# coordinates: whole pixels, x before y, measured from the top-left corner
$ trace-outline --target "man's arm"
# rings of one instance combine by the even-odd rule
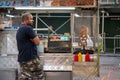
[[[37,36],[34,38],[30,40],[36,45],[39,45],[40,44],[40,40],[38,36]]]

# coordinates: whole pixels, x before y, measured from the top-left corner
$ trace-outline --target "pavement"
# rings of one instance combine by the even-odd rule
[[[108,54],[101,54],[100,57],[100,80],[120,80],[120,54],[106,53]]]

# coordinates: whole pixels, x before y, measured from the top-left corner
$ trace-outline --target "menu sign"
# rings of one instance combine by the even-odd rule
[[[45,1],[40,1],[38,5],[39,6],[59,6],[57,7],[62,6],[77,6],[77,0],[47,0]]]
[[[7,0],[3,1],[5,0],[0,0],[0,7],[15,6],[27,6],[25,7],[30,6],[40,6],[41,7],[48,6],[52,7],[53,6],[59,6],[57,7],[62,6],[79,6],[77,7],[82,6],[86,6],[90,7],[91,6],[95,6],[96,4],[96,0]]]
[[[51,4],[51,6],[95,6],[96,1],[94,0],[53,0]]]

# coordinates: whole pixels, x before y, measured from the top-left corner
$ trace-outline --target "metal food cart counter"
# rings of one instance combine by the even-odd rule
[[[96,61],[94,62],[74,62],[73,57],[75,56],[71,53],[46,53],[48,54],[44,54],[44,56],[39,56],[41,57],[41,61],[43,61],[43,68],[46,74],[46,80],[61,80],[61,78],[63,78],[62,80],[75,80],[73,79],[78,77],[81,78],[92,77],[96,77],[98,73],[97,72],[97,65]]]
[[[72,80],[72,55],[67,53],[68,54],[62,53],[46,53],[48,54],[44,54],[44,56],[39,56],[41,57],[41,61],[43,61],[43,68],[45,72],[46,76],[46,80],[61,80],[62,77],[62,80]]]

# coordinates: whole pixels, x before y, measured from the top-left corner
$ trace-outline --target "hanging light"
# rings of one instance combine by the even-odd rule
[[[75,7],[15,7],[16,10],[75,10]]]
[[[7,14],[6,14],[6,16],[11,18],[16,16],[13,15]]]
[[[73,15],[76,17],[80,17],[80,15],[76,13]]]

